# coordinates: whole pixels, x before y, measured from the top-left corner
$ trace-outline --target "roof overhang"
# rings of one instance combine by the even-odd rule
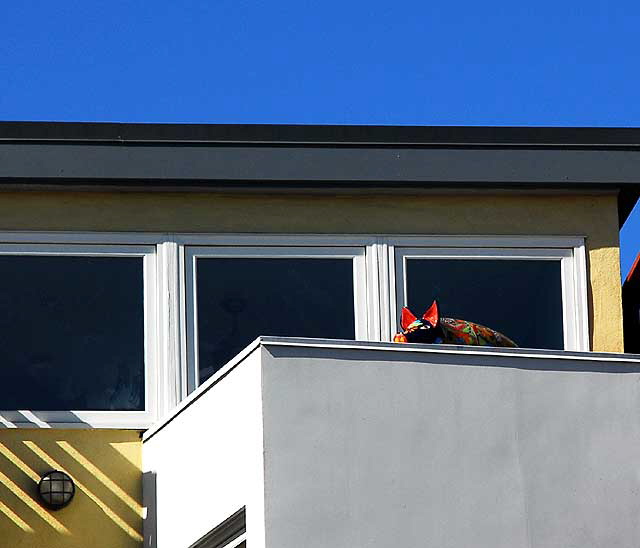
[[[516,190],[523,191],[554,190],[586,190],[618,192],[621,223],[625,221],[640,193],[640,128],[456,127],[235,125],[121,124],[104,123],[0,122],[0,188],[96,188],[113,187],[149,190],[168,189],[211,189],[271,191],[373,190],[416,191]]]

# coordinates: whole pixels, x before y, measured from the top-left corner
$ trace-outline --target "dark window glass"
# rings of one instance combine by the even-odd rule
[[[63,410],[144,410],[144,345],[143,258],[133,257],[5,256],[0,258],[0,369],[2,376],[0,391],[0,409]]]
[[[197,292],[200,383],[205,380],[259,335],[346,339],[355,339],[353,263],[350,259],[224,258],[198,258],[197,263]]]
[[[441,316],[472,321],[494,329],[513,339],[520,347],[554,349],[563,349],[563,323],[560,261],[534,260],[509,260],[481,259],[475,260],[447,259],[408,259],[407,264],[407,296],[410,309],[417,315],[421,315],[434,299],[438,299]]]

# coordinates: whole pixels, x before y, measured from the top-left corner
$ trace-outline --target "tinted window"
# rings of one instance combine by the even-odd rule
[[[353,268],[351,259],[221,258],[198,258],[197,263],[197,292],[200,383],[206,379],[259,335],[347,339],[355,339]]]
[[[511,338],[521,347],[555,349],[563,349],[563,321],[560,261],[534,260],[471,260],[449,259],[408,259],[407,264],[407,294],[409,307],[416,315],[421,315],[434,299],[438,299],[441,316],[469,320],[497,330]]]
[[[9,256],[0,256],[0,369],[3,375],[0,390],[0,409],[59,410],[144,410],[144,345],[143,266],[142,258],[128,257]]]

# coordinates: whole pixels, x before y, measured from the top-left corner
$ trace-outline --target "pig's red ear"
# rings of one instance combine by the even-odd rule
[[[439,321],[439,314],[437,301],[434,300],[431,305],[423,315],[423,319],[429,323],[433,328],[437,325]]]
[[[401,317],[401,329],[406,330],[410,324],[417,320],[416,316],[406,307],[403,307]]]

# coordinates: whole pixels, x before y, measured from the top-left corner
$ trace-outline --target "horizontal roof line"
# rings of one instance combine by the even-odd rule
[[[129,143],[153,143],[230,144],[250,143],[257,145],[330,145],[445,146],[535,146],[640,147],[640,128],[567,127],[463,126],[410,126],[332,125],[218,124],[144,124],[81,122],[9,122],[0,122],[0,141],[25,142],[80,142],[124,144]]]

